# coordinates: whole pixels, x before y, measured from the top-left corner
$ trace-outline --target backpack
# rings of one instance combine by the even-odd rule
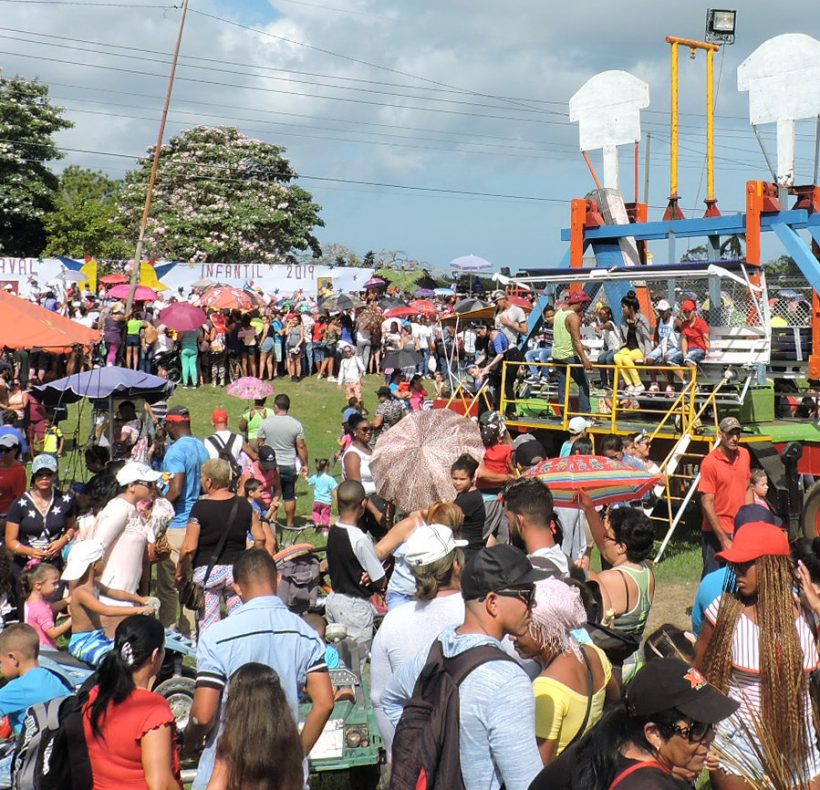
[[[28,710],[14,751],[11,774],[13,790],[92,790],[93,780],[90,759],[84,732],[82,708],[87,703],[90,691],[96,683],[96,675],[92,675],[74,694],[55,698],[47,702],[34,705]]]
[[[514,662],[513,658],[494,645],[479,645],[450,658],[444,656],[440,639],[435,639],[415,685],[412,696],[405,706],[393,740],[390,790],[465,790],[460,765],[459,738],[459,686],[472,671],[488,661],[500,660]]]
[[[320,589],[321,563],[311,544],[298,544],[280,551],[275,558],[280,576],[276,591],[277,595],[291,612],[301,615],[317,605]]]
[[[230,449],[238,437],[237,434],[231,433],[227,442],[224,442],[218,435],[214,435],[207,437],[206,441],[210,442],[216,451],[218,459],[226,461],[230,465],[231,471],[231,481],[229,487],[230,491],[236,493],[239,481],[242,475],[241,467]]]

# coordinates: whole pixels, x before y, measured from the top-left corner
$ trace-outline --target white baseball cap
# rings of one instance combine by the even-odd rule
[[[570,434],[575,435],[582,433],[593,425],[593,423],[580,416],[571,418],[568,424],[568,429]]]
[[[142,463],[134,462],[129,462],[123,466],[116,476],[117,482],[121,485],[128,485],[137,481],[156,482],[162,478],[162,473],[158,471],[153,470],[148,466]]]
[[[662,312],[672,309],[670,304],[666,299],[662,299],[657,302],[656,307],[656,311]]]
[[[96,540],[90,539],[76,542],[70,550],[61,578],[66,581],[76,581],[82,577],[90,565],[102,558],[104,551],[102,543]]]
[[[405,543],[405,561],[412,567],[424,566],[445,558],[457,548],[462,548],[468,545],[468,541],[455,539],[451,527],[441,524],[422,524],[411,535]]]

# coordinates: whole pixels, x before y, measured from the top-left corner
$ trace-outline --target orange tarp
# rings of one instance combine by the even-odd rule
[[[100,333],[6,291],[0,291],[0,347],[32,349],[36,347],[46,349],[52,352],[68,352],[74,344],[86,346],[99,340]]]

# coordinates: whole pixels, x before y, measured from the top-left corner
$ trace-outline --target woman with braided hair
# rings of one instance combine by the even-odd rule
[[[789,544],[785,533],[777,527],[763,523],[749,524],[738,534],[731,547],[717,554],[732,569],[725,593],[708,607],[697,645],[697,663],[709,681],[741,704],[738,713],[719,725],[714,746],[720,757],[720,768],[712,772],[712,786],[717,790],[744,790],[750,787],[742,775],[758,778],[771,773],[773,760],[781,760],[776,773],[786,773],[793,787],[820,790],[820,760],[808,686],[808,674],[818,666],[818,652],[814,634],[795,599]]]

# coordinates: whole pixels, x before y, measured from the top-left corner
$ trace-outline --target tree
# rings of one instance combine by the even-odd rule
[[[368,250],[365,254],[362,260],[362,267],[367,268],[375,268],[376,264],[375,254],[372,250]]]
[[[45,243],[44,218],[52,209],[58,182],[57,176],[46,167],[46,162],[63,157],[53,140],[53,135],[60,130],[69,128],[74,125],[62,117],[62,109],[48,102],[48,87],[35,80],[27,80],[19,76],[8,78],[0,76],[0,253],[7,256],[31,257],[40,255]]]
[[[362,265],[361,260],[357,254],[350,248],[342,244],[331,242],[322,246],[320,255],[311,261],[303,260],[304,263],[312,263],[320,265],[342,267],[358,267]],[[307,256],[303,255],[303,259]]]
[[[81,257],[86,254],[99,258],[121,259],[133,255],[132,236],[117,217],[117,195],[121,184],[102,173],[71,165],[60,175],[54,210],[45,219],[45,229],[48,239],[44,252],[45,255]]]
[[[787,255],[782,255],[777,258],[763,263],[763,267],[767,275],[798,275],[802,276],[801,271],[793,259]]]
[[[185,260],[237,262],[281,262],[294,250],[311,250],[316,258],[322,253],[312,229],[325,225],[319,215],[320,208],[307,191],[290,183],[297,175],[283,155],[284,148],[247,137],[236,129],[199,126],[171,139],[162,149],[151,212],[146,232],[146,256]],[[128,173],[122,194],[119,218],[136,235],[143,207],[154,149],[150,149],[138,168]]]

